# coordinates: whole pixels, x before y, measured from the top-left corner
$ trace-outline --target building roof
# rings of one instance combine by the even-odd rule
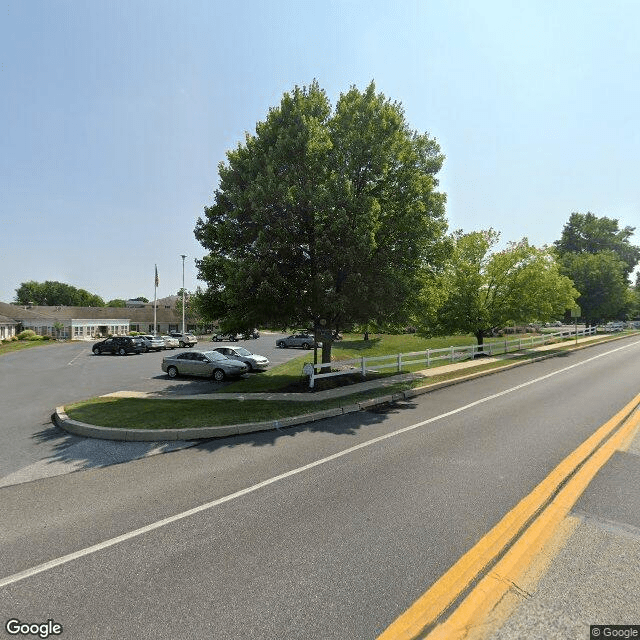
[[[154,314],[152,303],[141,308],[93,307],[51,306],[32,306],[12,305],[0,302],[0,314],[17,321],[23,321],[27,320],[53,322],[59,321],[64,322],[73,319],[119,319],[136,323],[153,322]],[[164,308],[168,306],[157,301],[157,307],[156,316],[157,322],[170,323],[177,323],[181,320],[181,316],[175,308]]]
[[[0,324],[4,324],[5,325],[9,324],[14,325],[18,324],[18,322],[6,316],[2,315],[0,315]]]

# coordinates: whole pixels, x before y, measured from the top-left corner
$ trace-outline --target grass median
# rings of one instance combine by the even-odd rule
[[[309,393],[309,400],[264,400],[224,398],[220,399],[187,399],[183,400],[99,397],[66,406],[65,411],[71,419],[98,426],[128,429],[174,429],[222,426],[251,422],[274,421],[288,417],[309,414],[326,409],[355,404],[362,401],[459,378],[464,375],[506,366],[504,362],[488,362],[463,371],[445,373],[431,376],[427,379],[417,379],[394,382],[390,379],[384,387],[363,391],[356,391],[333,399],[315,400]],[[527,356],[519,356],[517,360],[527,359]]]

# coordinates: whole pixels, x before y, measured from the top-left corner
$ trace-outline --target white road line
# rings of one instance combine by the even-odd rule
[[[0,580],[0,588],[13,584],[85,556],[89,555],[184,519],[259,490],[274,483],[299,474],[342,457],[359,450],[454,415],[555,376],[603,357],[640,344],[640,340],[636,342],[620,347],[505,390],[478,400],[458,408],[364,442],[308,464],[289,471],[223,497],[124,534],[14,574]]]
[[[67,363],[67,366],[71,365],[80,357],[86,355],[86,353],[85,351],[81,351],[78,355],[74,357],[71,361]]]

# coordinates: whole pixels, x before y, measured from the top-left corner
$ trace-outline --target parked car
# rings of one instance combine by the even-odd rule
[[[185,351],[175,355],[165,356],[162,361],[161,368],[171,378],[175,378],[180,375],[189,375],[211,377],[217,381],[221,381],[228,377],[240,376],[250,370],[244,362],[230,359],[216,351]]]
[[[242,339],[256,339],[260,337],[260,334],[258,330],[254,328],[254,329],[242,333]]]
[[[240,339],[237,333],[219,333],[212,336],[212,341],[221,342],[236,342]]]
[[[190,332],[171,332],[170,335],[175,338],[177,338],[179,343],[179,347],[183,348],[186,347],[192,347],[198,343],[198,341],[194,334]]]
[[[316,343],[313,336],[305,333],[300,333],[289,336],[285,338],[279,339],[276,342],[276,346],[281,348],[298,347],[305,349],[309,349],[315,346],[320,346],[322,343]]]
[[[159,336],[147,335],[140,336],[143,340],[145,344],[145,351],[147,352],[151,350],[159,351],[165,348],[165,343],[163,339]]]
[[[134,353],[139,354],[145,351],[146,347],[142,338],[137,336],[114,336],[94,344],[91,351],[96,355],[100,355],[103,353],[109,353],[122,355],[126,355],[130,353]]]
[[[164,343],[164,349],[174,349],[178,347],[179,347],[179,343],[178,339],[168,335],[162,335],[161,338],[163,339]]]
[[[243,347],[218,347],[213,350],[218,352],[229,358],[243,362],[248,366],[250,372],[255,371],[263,371],[269,366],[269,360],[265,357],[261,355],[255,354]]]

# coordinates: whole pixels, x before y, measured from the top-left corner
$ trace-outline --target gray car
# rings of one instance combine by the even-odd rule
[[[161,335],[163,336],[159,336],[163,339],[164,343],[164,348],[167,349],[171,349],[178,348],[179,347],[179,343],[178,339],[168,335]]]
[[[249,371],[263,371],[269,366],[269,360],[265,357],[261,355],[255,354],[243,347],[229,346],[222,346],[214,349],[214,351],[218,352],[229,358],[243,362],[249,367]]]
[[[171,336],[178,339],[179,345],[182,348],[187,347],[191,347],[195,346],[198,342],[197,338],[193,333],[189,332],[170,332]]]
[[[300,347],[304,349],[309,349],[316,345],[320,347],[321,343],[316,343],[313,335],[302,333],[289,336],[276,341],[276,346],[281,348],[294,347]]]
[[[165,348],[165,343],[163,339],[159,336],[147,335],[140,336],[143,340],[145,344],[145,349],[147,352],[151,350],[159,351]]]
[[[240,376],[249,370],[248,366],[242,362],[230,359],[222,354],[215,351],[188,351],[164,357],[161,365],[162,369],[171,379],[181,375],[188,375],[210,377],[217,381],[221,381],[228,377]]]

